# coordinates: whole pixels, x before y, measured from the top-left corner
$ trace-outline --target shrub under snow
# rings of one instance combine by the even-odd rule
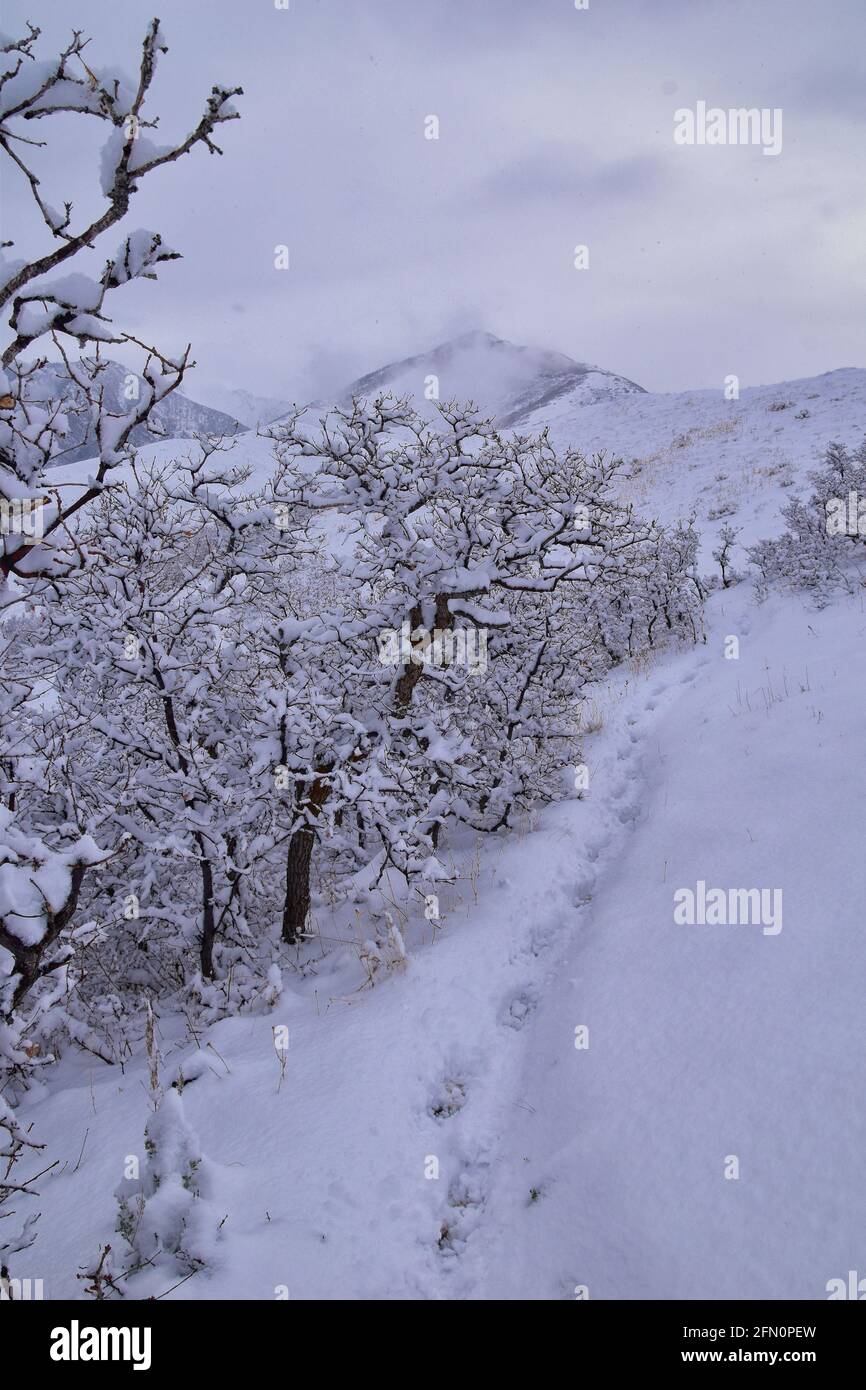
[[[825,454],[823,468],[809,475],[814,490],[807,500],[793,499],[781,511],[787,528],[779,538],[761,541],[747,551],[749,558],[760,569],[764,585],[776,582],[811,591],[817,602],[824,603],[832,590],[840,586],[851,587],[850,559],[866,544],[866,444],[865,440],[853,453],[840,443],[830,443]]]

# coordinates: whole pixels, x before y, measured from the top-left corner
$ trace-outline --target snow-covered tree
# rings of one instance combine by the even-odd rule
[[[748,557],[761,570],[762,584],[781,583],[797,589],[809,590],[818,603],[825,603],[834,588],[852,586],[849,561],[860,553],[866,542],[866,443],[866,439],[853,451],[840,443],[832,441],[825,453],[822,468],[808,475],[814,489],[808,499],[793,498],[781,511],[787,527],[779,537],[761,541],[747,551]]]
[[[720,568],[720,576],[722,587],[726,589],[736,583],[740,577],[734,567],[732,556],[732,552],[739,530],[726,523],[720,530],[717,547],[712,551],[713,558],[718,564]]]
[[[82,561],[66,580],[59,600],[44,609],[45,642],[32,648],[33,670],[53,685],[56,709],[43,728],[57,728],[66,763],[77,760],[76,779],[88,787],[94,813],[126,844],[123,860],[113,872],[117,916],[128,898],[136,903],[129,925],[140,948],[157,922],[196,944],[203,979],[214,978],[214,944],[229,922],[244,936],[251,875],[257,860],[268,847],[275,802],[273,769],[259,758],[250,714],[266,696],[269,677],[265,649],[273,635],[265,626],[267,591],[293,567],[287,544],[268,511],[241,499],[244,471],[233,468],[215,442],[194,446],[185,464],[132,470],[131,476],[103,493],[75,537]]]
[[[699,636],[701,591],[694,569],[697,537],[686,526],[670,532],[639,519],[613,495],[616,462],[601,455],[589,461],[573,449],[558,454],[546,432],[537,438],[502,435],[472,409],[444,403],[434,425],[419,418],[407,401],[385,397],[333,412],[317,435],[307,432],[299,415],[274,430],[284,500],[313,548],[340,522],[332,550],[333,606],[308,615],[297,631],[309,650],[337,652],[344,693],[341,708],[376,746],[380,804],[365,829],[373,831],[381,860],[408,876],[446,876],[436,852],[441,827],[452,819],[486,831],[507,825],[516,810],[550,796],[576,730],[576,699],[585,683],[663,636]],[[302,931],[310,857],[333,786],[359,755],[351,737],[321,762],[298,804],[306,819],[289,843],[289,870],[297,884],[291,934]],[[368,819],[377,799],[368,796],[362,815]]]
[[[439,839],[449,823],[492,832],[561,789],[562,769],[577,748],[580,693],[613,665],[668,637],[699,637],[701,589],[695,575],[695,532],[643,522],[614,497],[615,462],[556,451],[548,438],[504,437],[472,411],[446,405],[436,426],[423,423],[405,401],[357,402],[325,422],[322,437],[310,439],[296,418],[277,432],[274,475],[254,489],[225,446],[205,441],[180,462],[133,468],[97,500],[69,538],[77,561],[32,621],[21,665],[29,690],[51,690],[51,701],[24,700],[18,729],[17,804],[31,825],[109,842],[117,851],[88,879],[83,912],[103,929],[94,947],[119,989],[193,987],[204,1000],[211,983],[269,939],[277,919],[285,942],[294,944],[308,931],[315,846],[336,892],[371,891],[391,869],[408,885],[450,877]],[[393,941],[381,901],[371,940]],[[195,950],[199,974],[191,981],[187,961]]]
[[[39,51],[40,29],[28,23],[26,34],[0,40],[0,150],[7,166],[3,180],[23,179],[43,231],[26,250],[5,239],[0,256],[0,308],[10,331],[0,346],[0,724],[3,741],[0,769],[0,1133],[18,1144],[8,1101],[27,1069],[45,1061],[37,1029],[64,988],[83,881],[106,856],[76,825],[77,815],[47,814],[44,833],[23,804],[19,772],[32,754],[44,770],[34,743],[46,702],[44,687],[28,682],[21,669],[21,627],[32,621],[32,606],[55,603],[62,576],[75,569],[83,555],[72,539],[72,519],[101,494],[114,468],[131,456],[130,439],[137,426],[146,424],[155,406],[180,384],[190,363],[189,348],[173,357],[120,328],[108,311],[116,292],[135,279],[155,279],[159,265],[178,256],[155,231],[132,230],[108,250],[101,271],[88,273],[89,260],[126,216],[142,180],[201,145],[216,154],[215,131],[238,114],[231,103],[240,90],[214,85],[194,129],[173,142],[156,145],[151,134],[158,122],[148,103],[158,61],[168,49],[158,20],[147,26],[136,74],[130,78],[85,56],[90,40],[77,30],[60,54],[45,58]],[[79,217],[70,200],[47,193],[40,155],[47,129],[68,116],[85,118],[106,134],[100,153],[94,151],[103,204]],[[62,459],[71,410],[86,415],[97,455],[67,499],[52,484],[48,466]],[[130,376],[127,411],[111,410],[104,385],[104,345],[118,345],[139,363]],[[54,373],[43,372],[48,351],[58,363]],[[65,376],[70,392],[50,388]],[[23,745],[14,733],[27,727]]]
[[[0,617],[18,614],[32,593],[34,576],[55,578],[76,563],[80,553],[70,542],[70,518],[101,493],[111,469],[129,455],[129,438],[136,426],[146,422],[154,406],[180,384],[189,362],[188,350],[175,361],[119,329],[105,311],[107,297],[134,278],[155,278],[157,266],[179,254],[166,247],[158,233],[139,230],[127,235],[96,278],[76,269],[108,230],[123,220],[143,179],[201,144],[219,153],[213,137],[219,125],[238,116],[231,99],[241,90],[214,86],[195,129],[176,142],[157,146],[146,132],[158,125],[147,104],[158,61],[167,50],[160,24],[154,19],[145,33],[137,75],[132,79],[88,63],[83,55],[90,41],[77,30],[57,58],[43,58],[38,53],[39,29],[29,24],[27,33],[0,46],[0,149],[9,163],[9,176],[24,179],[46,230],[46,245],[0,263],[0,307],[9,305],[11,334],[0,355]],[[107,132],[100,159],[103,209],[78,219],[69,200],[59,210],[48,198],[39,171],[37,134],[51,119],[72,113],[101,123]],[[45,482],[45,467],[62,455],[67,409],[59,399],[46,399],[41,359],[25,356],[50,341],[76,390],[75,399],[89,412],[99,456],[87,482],[67,505]],[[100,347],[105,342],[140,348],[145,357],[127,413],[110,413],[103,399]],[[8,930],[0,942],[15,960],[13,1001],[20,1002],[33,980],[36,942],[22,942],[14,931]],[[7,720],[29,695],[17,676],[0,679],[0,720]],[[53,941],[78,899],[78,868],[74,868],[68,901],[53,904],[45,935]],[[0,854],[7,863],[51,853],[36,839],[28,856],[20,829]],[[8,806],[14,806],[15,789],[8,776],[21,750],[12,748],[5,762]],[[95,355],[70,361],[69,342],[96,348]],[[18,525],[27,509],[38,510],[38,528]],[[4,659],[13,644],[4,640]],[[58,872],[66,865],[62,848]]]

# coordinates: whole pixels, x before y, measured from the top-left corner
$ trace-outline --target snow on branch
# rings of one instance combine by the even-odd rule
[[[143,178],[201,145],[211,153],[223,153],[214,138],[220,126],[239,117],[233,101],[242,89],[215,85],[205,99],[201,117],[184,137],[157,147],[149,134],[160,122],[147,108],[158,60],[168,49],[158,19],[152,20],[145,33],[137,73],[132,77],[92,64],[88,40],[77,30],[56,58],[39,56],[40,29],[29,24],[25,35],[5,41],[0,52],[0,151],[10,162],[14,174],[24,178],[54,244],[46,253],[0,258],[0,306],[8,304],[11,335],[2,348],[0,375],[0,504],[21,507],[27,500],[40,518],[39,543],[5,526],[0,537],[0,608],[18,601],[18,591],[3,580],[58,576],[75,557],[75,541],[69,537],[65,522],[99,495],[109,470],[130,457],[134,431],[150,424],[152,412],[182,381],[192,363],[189,345],[181,354],[166,354],[116,324],[107,304],[112,292],[137,279],[156,279],[159,267],[181,255],[151,229],[128,231],[95,278],[77,269],[75,259],[124,218]],[[103,123],[108,131],[101,158],[101,190],[108,204],[98,216],[76,221],[71,201],[48,200],[33,155],[47,142],[39,136],[44,121],[63,112],[83,115]],[[98,448],[98,463],[91,478],[70,506],[62,505],[58,493],[44,491],[44,469],[65,456],[73,418]],[[117,407],[106,390],[106,370],[111,364],[100,355],[108,344],[144,354],[144,366],[131,376],[136,390]],[[58,370],[45,356],[26,356],[49,348],[62,365]],[[73,345],[83,354],[76,362],[68,353]]]
[[[205,101],[204,110],[196,125],[182,140],[157,148],[141,130],[158,125],[158,117],[145,119],[144,110],[159,56],[168,51],[157,19],[153,19],[144,38],[137,81],[92,69],[82,56],[90,41],[78,30],[56,60],[37,61],[34,50],[41,31],[31,27],[29,35],[5,47],[6,69],[0,78],[0,147],[26,181],[52,239],[61,243],[43,256],[8,263],[0,278],[0,306],[19,295],[23,287],[68,261],[125,216],[140,181],[154,170],[178,159],[201,143],[212,153],[223,153],[213,138],[219,126],[240,116],[232,101],[243,89],[215,85]],[[38,178],[21,147],[45,144],[26,135],[19,124],[43,119],[63,112],[88,115],[112,127],[103,151],[101,185],[109,206],[97,217],[73,229],[73,205],[64,200],[62,214],[46,201]],[[3,350],[2,364],[5,368],[21,348],[22,335],[29,343],[38,334],[24,335],[16,327],[16,338]],[[146,259],[136,275],[176,252]],[[50,285],[36,297],[55,303]],[[124,281],[109,275],[106,289]],[[16,306],[12,320],[21,312]]]

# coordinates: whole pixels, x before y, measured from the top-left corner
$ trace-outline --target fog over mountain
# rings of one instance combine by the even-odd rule
[[[474,330],[421,354],[393,362],[353,381],[337,398],[342,405],[356,397],[372,397],[383,391],[413,396],[417,409],[431,413],[433,400],[470,400],[486,414],[492,415],[502,427],[515,426],[530,413],[567,396],[572,403],[581,405],[632,392],[641,392],[644,388],[610,370],[574,360],[563,353],[510,343],[485,330]]]

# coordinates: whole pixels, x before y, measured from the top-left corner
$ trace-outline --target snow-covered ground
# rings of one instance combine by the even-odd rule
[[[488,1207],[487,1232],[472,1253],[466,1287],[487,1297],[563,1297],[581,1283],[602,1298],[821,1298],[828,1280],[862,1264],[866,1197],[860,1177],[866,1145],[866,1116],[858,1100],[866,1048],[863,1003],[866,969],[862,922],[866,806],[859,783],[866,750],[862,703],[866,680],[866,610],[861,599],[815,615],[793,600],[774,600],[756,614],[746,587],[711,601],[707,647],[658,665],[622,710],[603,792],[638,808],[634,830],[603,874],[591,904],[575,917],[563,907],[562,946],[528,1039],[517,1092],[530,1108],[516,1111],[497,1149],[497,1178]],[[700,880],[709,887],[772,887],[782,893],[782,930],[753,925],[676,925],[673,893]],[[581,1023],[589,1028],[589,1049],[575,1050],[572,1033]],[[724,638],[739,635],[740,660],[724,659]],[[530,1180],[542,1195],[527,1211]]]
[[[817,612],[801,598],[775,594],[759,606],[750,581],[709,599],[706,643],[616,672],[584,710],[589,790],[546,809],[518,834],[454,846],[462,877],[442,900],[442,922],[412,936],[407,964],[369,988],[352,950],[327,953],[302,977],[284,968],[282,998],[271,1015],[226,1019],[193,1040],[181,1019],[160,1020],[164,1078],[199,1049],[209,1061],[181,1098],[207,1158],[210,1199],[221,1225],[216,1263],[173,1290],[171,1298],[570,1299],[585,1289],[591,1298],[824,1298],[827,1281],[864,1265],[866,1116],[859,1100],[866,1053],[866,934],[864,928],[866,589]],[[666,397],[635,393],[577,408],[560,399],[539,420],[559,439],[624,455],[636,509],[670,519],[694,510],[709,542],[726,518],[750,541],[779,529],[778,509],[804,482],[829,438],[855,443],[866,433],[866,372],[853,370],[743,393],[737,403],[705,391]],[[41,1181],[41,1236],[16,1273],[44,1280],[47,1298],[82,1296],[75,1272],[113,1238],[116,1190],[128,1154],[140,1155],[147,1109],[143,1060],[121,1071],[71,1049],[21,1113],[62,1167]],[[782,927],[676,924],[673,895],[702,881],[710,888],[782,890]],[[256,469],[266,466],[265,442],[237,441]],[[274,1027],[291,1033],[284,1076],[274,1046]],[[164,1276],[138,1275],[137,1296],[164,1291]],[[319,932],[346,930],[319,908]]]

